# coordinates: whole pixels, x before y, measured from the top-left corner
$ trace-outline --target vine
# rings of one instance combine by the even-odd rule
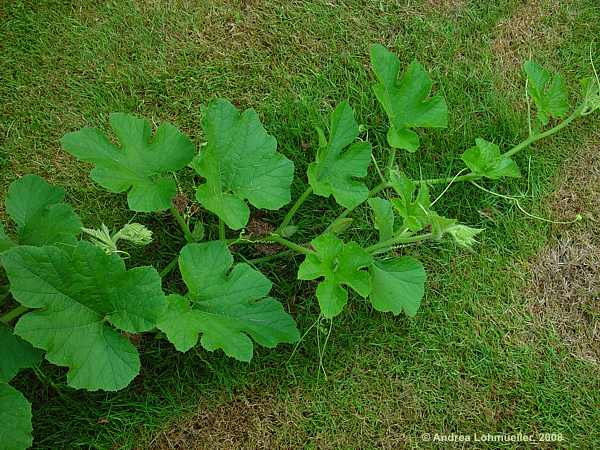
[[[31,407],[23,395],[8,383],[23,368],[36,367],[42,359],[67,368],[67,384],[73,388],[113,391],[125,388],[140,371],[139,351],[128,339],[131,334],[160,332],[178,351],[219,350],[243,362],[252,359],[255,343],[269,348],[300,341],[299,329],[280,301],[269,296],[273,283],[255,268],[256,264],[297,253],[304,258],[296,273],[299,280],[317,280],[316,295],[322,317],[330,319],[343,312],[351,291],[368,300],[376,311],[416,315],[424,293],[426,277],[424,266],[411,255],[397,256],[393,249],[432,240],[451,239],[460,246],[471,248],[482,231],[441,215],[433,208],[453,183],[469,182],[497,196],[476,182],[522,176],[513,156],[536,142],[556,134],[577,119],[600,109],[600,82],[597,77],[584,80],[581,101],[569,116],[568,94],[563,79],[531,61],[525,63],[527,103],[536,107],[535,121],[528,110],[529,137],[505,152],[492,142],[480,138],[461,155],[465,167],[453,176],[416,180],[396,168],[395,161],[399,151],[416,152],[420,146],[419,128],[447,128],[448,108],[442,94],[431,95],[433,84],[422,65],[413,61],[401,75],[399,59],[381,45],[371,47],[371,64],[378,82],[372,88],[389,121],[387,140],[389,151],[385,167],[377,170],[382,182],[369,189],[364,180],[373,158],[371,144],[359,138],[359,127],[349,102],[343,101],[332,111],[328,131],[318,130],[318,149],[307,171],[308,187],[292,204],[275,230],[260,237],[245,234],[251,207],[277,211],[292,201],[290,189],[294,174],[294,163],[277,151],[277,140],[267,133],[254,110],[238,111],[228,100],[218,99],[207,106],[202,125],[206,142],[198,153],[195,144],[171,124],[161,124],[154,133],[148,121],[125,113],[111,114],[109,123],[120,144],[116,145],[98,129],[86,128],[65,135],[61,143],[68,153],[94,166],[89,177],[112,193],[126,193],[129,208],[136,212],[170,212],[180,229],[186,245],[159,273],[153,266],[126,267],[120,245],[148,245],[153,235],[143,224],[132,223],[113,233],[104,225],[99,229],[86,228],[72,207],[64,202],[64,190],[32,174],[13,181],[4,200],[11,222],[8,233],[0,224],[0,259],[11,287],[2,288],[1,302],[11,298],[16,306],[0,315],[0,448],[26,448],[32,444]],[[218,217],[218,240],[205,240],[205,224],[197,222],[193,228],[173,203],[178,190],[174,173],[189,165],[202,179],[194,195],[199,208]],[[344,210],[310,242],[294,242],[294,217],[312,195],[334,199]],[[379,241],[364,246],[341,239],[354,210],[367,204]],[[276,254],[250,260],[232,253],[234,246],[273,243],[285,249]],[[165,295],[161,280],[178,268],[186,291]],[[430,186],[447,185],[432,202]],[[549,128],[551,120],[562,120]]]

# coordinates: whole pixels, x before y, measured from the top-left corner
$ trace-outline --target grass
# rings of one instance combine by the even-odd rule
[[[314,155],[315,127],[326,125],[326,117],[338,101],[348,98],[382,162],[386,121],[369,87],[374,79],[368,67],[368,44],[378,41],[395,50],[406,64],[415,57],[425,65],[451,108],[449,129],[423,132],[420,152],[398,158],[403,168],[414,177],[446,176],[461,168],[459,156],[479,135],[507,148],[526,137],[526,114],[519,60],[532,54],[539,63],[563,72],[575,94],[579,77],[590,75],[589,44],[600,32],[600,10],[595,0],[548,1],[336,1],[212,0],[208,2],[140,0],[117,2],[18,1],[0,3],[0,185],[3,190],[18,176],[34,172],[67,188],[68,199],[81,214],[86,226],[120,226],[131,218],[123,196],[109,195],[87,178],[87,169],[58,148],[61,135],[85,125],[106,128],[110,111],[131,111],[160,122],[168,119],[201,143],[201,107],[213,98],[224,96],[240,107],[255,107],[270,133],[277,137],[280,150],[296,164],[295,196],[305,191],[305,168]],[[26,373],[18,383],[34,405],[34,443],[37,448],[167,448],[296,447],[319,448],[390,448],[431,446],[420,439],[423,433],[563,433],[567,448],[592,448],[600,439],[598,428],[600,395],[597,365],[572,356],[564,342],[547,323],[536,327],[523,290],[529,279],[528,262],[546,242],[552,227],[524,216],[509,203],[468,186],[453,186],[439,204],[439,212],[486,230],[475,254],[462,252],[445,243],[417,246],[409,251],[423,260],[430,276],[422,309],[415,320],[376,313],[364,302],[354,297],[342,316],[334,320],[328,346],[322,349],[331,324],[322,322],[309,333],[292,358],[292,347],[259,351],[251,365],[242,364],[199,350],[181,356],[168,344],[148,338],[139,344],[143,353],[142,373],[127,390],[115,393],[78,392],[64,386],[64,370],[48,366],[42,379]],[[527,209],[546,215],[542,200],[553,188],[555,172],[572,150],[596,137],[597,118],[591,117],[518,156],[521,169],[530,168],[527,178],[485,186],[503,194],[528,191]],[[274,282],[276,296],[285,302],[305,331],[318,319],[312,284],[295,282],[296,257],[260,266]],[[135,217],[153,229],[162,245],[133,256],[132,263],[151,258],[162,268],[182,244],[174,222],[166,215]],[[311,196],[297,217],[298,243],[319,233],[338,211],[333,201]],[[370,237],[367,210],[360,209],[346,238],[364,242]],[[182,190],[191,196],[194,179],[190,170],[179,179]],[[281,210],[262,219],[276,224],[286,212]],[[371,187],[378,182],[374,169],[368,177]],[[175,290],[179,284],[175,276],[166,287]]]

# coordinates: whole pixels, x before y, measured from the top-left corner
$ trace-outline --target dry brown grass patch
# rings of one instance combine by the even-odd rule
[[[524,61],[542,51],[546,52],[555,50],[563,40],[573,19],[567,12],[564,3],[568,3],[572,0],[527,0],[515,11],[513,15],[501,21],[496,25],[495,36],[491,44],[493,61],[498,73],[502,74],[500,78],[501,89],[514,90],[522,90],[522,83],[521,68]]]
[[[580,213],[585,217],[584,221],[561,233],[557,229],[552,240],[533,261],[530,267],[531,279],[527,289],[527,295],[531,298],[530,309],[539,327],[553,327],[574,356],[598,364],[600,363],[600,186],[600,145],[591,145],[573,158],[561,175],[562,180],[556,192],[552,195],[550,204],[557,220],[565,220],[573,217],[574,213]]]
[[[271,394],[265,392],[261,394],[239,395],[234,401],[223,404],[213,409],[200,409],[196,414],[185,421],[176,424],[162,433],[149,446],[155,450],[180,449],[191,450],[210,449],[257,449],[280,448],[280,429],[285,434],[303,432],[297,425],[301,418],[295,417],[293,412],[285,408],[285,402],[277,399]]]
[[[453,12],[461,10],[465,4],[464,0],[426,0],[425,4],[428,8],[443,12]]]

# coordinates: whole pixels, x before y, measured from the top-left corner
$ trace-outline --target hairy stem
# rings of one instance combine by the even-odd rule
[[[414,243],[422,241],[429,239],[433,237],[433,233],[429,233],[425,234],[407,237],[401,236],[395,237],[385,241],[369,246],[365,250],[370,253],[377,253],[385,250],[396,245]]]
[[[162,279],[175,269],[178,263],[178,259],[179,255],[175,255],[167,265],[160,271],[159,275]]]
[[[285,256],[289,256],[294,254],[295,252],[293,250],[289,249],[274,254],[252,259],[246,259],[246,262],[252,264],[258,264],[271,261]]]
[[[295,214],[300,207],[312,193],[314,191],[310,185],[304,192],[296,201],[290,209],[286,215],[281,223],[276,230],[275,233],[279,234],[289,225],[293,218]]]
[[[171,206],[170,211],[172,215],[178,223],[184,235],[187,242],[194,242],[193,236],[188,225],[182,216],[179,212],[175,206]]]
[[[29,310],[29,308],[21,305],[9,311],[0,317],[0,322],[6,324],[7,324],[16,318],[23,314]]]
[[[219,240],[224,241],[226,240],[225,224],[223,220],[219,218],[219,223],[218,221],[219,228],[218,233],[219,231]]]
[[[569,125],[572,121],[581,116],[584,104],[578,106],[572,114],[563,121],[554,127],[544,132],[539,133],[531,136],[527,139],[514,147],[510,150],[504,153],[504,156],[509,157],[513,155],[537,141],[550,136],[556,133],[564,128]]]
[[[315,253],[309,249],[305,247],[292,242],[276,234],[272,234],[267,237],[267,239],[282,245],[296,252],[307,255]]]
[[[389,147],[388,159],[387,164],[385,170],[385,175],[389,178],[394,166],[395,162],[396,154],[397,150],[393,148]]]

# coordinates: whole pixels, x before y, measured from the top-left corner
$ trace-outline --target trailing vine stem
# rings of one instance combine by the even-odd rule
[[[433,238],[433,233],[429,233],[425,234],[412,236],[397,236],[388,240],[377,243],[364,249],[371,254],[379,253],[397,245],[415,243]]]
[[[504,157],[510,157],[534,143],[544,138],[551,136],[564,128],[577,118],[581,117],[586,105],[586,99],[581,104],[577,106],[573,113],[564,120],[552,128],[540,133],[532,135],[503,154]],[[478,180],[483,177],[472,172],[468,174],[460,176],[453,176],[418,180],[414,180],[415,183],[423,185],[432,185],[453,183],[460,182],[470,182]],[[365,202],[362,202],[354,207],[346,209],[336,217],[330,225],[326,228],[325,232],[330,231],[336,223],[345,218],[355,209]],[[392,187],[391,183],[381,182],[372,189],[369,193],[369,198],[374,196],[386,189]]]
[[[586,104],[584,100],[574,111],[570,116],[552,128],[543,132],[532,135],[503,154],[504,157],[509,157],[526,148],[533,143],[556,133],[567,126],[574,120],[581,116]],[[266,239],[277,242],[296,252],[305,254],[311,252],[307,248],[281,238],[278,234],[289,225],[296,212],[312,192],[312,188],[310,186],[296,201],[290,209],[274,234]],[[432,185],[462,182],[473,182],[484,177],[473,172],[463,175],[459,173],[453,176],[418,180],[414,182],[423,185]],[[406,237],[399,237],[367,247],[367,251],[376,253],[383,249],[399,244],[417,242],[431,238],[431,234]],[[353,208],[347,208],[338,215],[325,230],[324,233],[330,232],[336,224],[350,215],[363,202]],[[373,197],[386,189],[392,187],[390,182],[383,181],[369,191],[369,198]],[[388,174],[393,169],[395,151],[391,149],[386,170]],[[244,241],[251,244],[251,241]]]
[[[259,263],[287,255],[293,252],[306,255],[315,253],[305,246],[300,245],[283,238],[280,234],[291,222],[294,216],[300,207],[312,193],[312,188],[308,187],[292,206],[275,232],[260,240],[232,239],[228,244],[248,244],[267,241],[275,242],[288,248],[288,250],[266,257],[248,260],[253,263]],[[566,127],[576,119],[580,117],[586,106],[585,99],[574,111],[571,115],[555,126],[543,132],[532,135],[503,154],[506,157],[510,157],[534,143],[552,135]],[[414,243],[433,238],[432,233],[413,236],[399,236],[367,247],[366,251],[373,254],[382,252],[396,245]],[[473,182],[483,177],[474,173],[464,175],[417,180],[414,183],[432,185],[460,182]],[[179,224],[187,242],[193,242],[194,238],[187,223],[177,209],[172,205],[170,212]],[[28,311],[27,307],[20,305],[0,316],[0,322],[6,324]],[[328,232],[341,220],[349,216],[362,203],[352,208],[347,208],[334,219],[324,232]],[[381,182],[369,191],[369,197],[373,197],[386,189],[392,187],[390,182]],[[178,256],[175,256],[159,274],[163,278],[171,272],[177,266]],[[391,151],[386,170],[391,171],[394,160]],[[224,233],[220,231],[220,239]]]
[[[307,255],[312,254],[315,252],[304,246],[299,245],[288,240],[276,234],[272,234],[267,237],[268,241],[269,240],[277,243],[287,247],[292,250],[298,253],[301,253]]]

